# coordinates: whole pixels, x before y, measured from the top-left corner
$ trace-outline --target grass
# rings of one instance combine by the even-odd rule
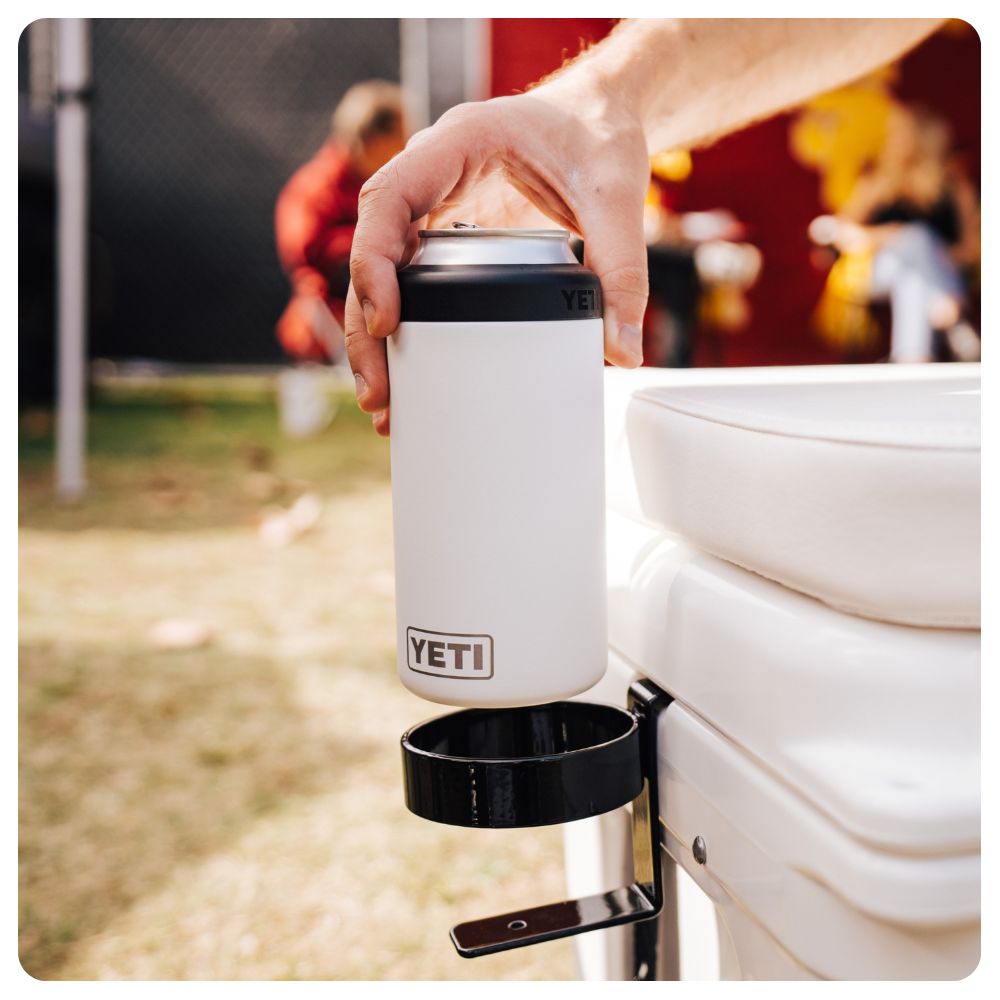
[[[558,942],[469,962],[456,957],[447,938],[448,926],[465,919],[563,897],[559,830],[467,831],[431,824],[410,815],[402,804],[397,738],[407,726],[440,710],[408,694],[395,677],[388,449],[345,395],[331,428],[311,441],[292,442],[282,437],[269,393],[193,382],[133,392],[104,390],[90,413],[89,488],[84,502],[63,506],[51,494],[51,415],[38,411],[21,415],[20,537],[20,960],[29,974],[42,979],[563,979],[574,975],[570,944]],[[319,526],[284,548],[267,548],[255,528],[268,509],[287,506],[306,490],[323,498]],[[150,641],[150,628],[161,619],[196,618],[211,631],[211,642],[198,650],[163,650]]]

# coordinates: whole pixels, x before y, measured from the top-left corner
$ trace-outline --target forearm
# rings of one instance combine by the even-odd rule
[[[470,197],[498,178],[526,204],[584,239],[586,264],[600,279],[604,309],[605,358],[613,363],[633,367],[642,362],[642,326],[648,288],[642,205],[649,183],[649,154],[664,148],[692,146],[855,78],[904,52],[933,29],[934,21],[694,21],[639,20],[622,23],[609,38],[527,93],[456,107],[411,140],[406,149],[363,185],[351,262],[352,289],[347,301],[345,333],[361,407],[372,414],[377,431],[387,434],[389,394],[384,338],[396,330],[401,312],[397,270],[407,258],[418,220],[446,209],[450,218],[465,218]],[[510,226],[513,218],[499,199],[490,198],[477,218],[488,225]]]
[[[352,223],[333,227],[316,246],[310,248],[310,264],[321,272],[328,282],[330,294],[342,298],[346,293],[349,282],[349,265],[352,243],[356,226]]]
[[[621,105],[644,129],[650,151],[698,145],[850,81],[899,56],[927,36],[941,22],[931,19],[822,20],[818,19],[706,19],[662,20],[640,19],[622,22],[606,40],[589,50],[544,86],[560,87],[585,85]]]
[[[320,297],[325,298],[328,292],[328,283],[326,278],[320,271],[308,264],[302,264],[289,272],[289,278],[295,295],[305,297]]]
[[[950,255],[955,264],[960,267],[973,267],[979,263],[981,252],[980,240],[975,236],[968,236],[951,248]]]
[[[959,220],[959,240],[950,253],[959,266],[965,267],[978,264],[981,254],[981,228],[978,197],[970,182],[962,174],[954,179],[954,194]]]

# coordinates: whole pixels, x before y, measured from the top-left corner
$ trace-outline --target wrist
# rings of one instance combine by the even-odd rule
[[[597,132],[608,137],[629,133],[642,135],[644,144],[646,135],[642,95],[633,78],[623,73],[612,63],[590,55],[597,50],[590,50],[576,61],[530,90],[526,96],[549,104],[587,127],[588,131]]]
[[[321,273],[312,267],[301,267],[292,274],[292,283],[295,295],[305,297],[326,297],[328,286],[327,280]]]
[[[582,53],[578,58],[544,82],[542,86],[560,95],[580,112],[593,114],[609,122],[640,129],[645,139],[648,153],[652,154],[673,145],[671,107],[683,85],[682,63],[678,56],[681,45],[681,26],[678,21],[667,19],[630,19],[622,21],[605,40]]]

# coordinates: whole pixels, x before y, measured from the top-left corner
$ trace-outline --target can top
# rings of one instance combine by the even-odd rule
[[[457,266],[520,264],[577,264],[569,244],[570,233],[561,229],[550,230],[510,228],[487,228],[465,223],[455,222],[450,229],[422,230],[418,233],[420,243],[410,262],[411,266],[431,266],[436,265]]]

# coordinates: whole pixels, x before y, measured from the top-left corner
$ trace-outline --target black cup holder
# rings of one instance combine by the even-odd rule
[[[494,710],[468,709],[434,719],[412,728],[402,738],[406,803],[410,810],[423,818],[452,825],[495,828],[528,827],[564,823],[604,813],[632,801],[642,789],[638,720],[628,711],[610,706],[577,702],[558,702],[540,706]]]
[[[638,681],[629,690],[629,710],[575,700],[513,709],[466,709],[413,726],[401,739],[406,803],[411,812],[429,820],[464,827],[513,828],[559,824],[595,816],[632,803],[633,847],[636,881],[632,885],[600,895],[548,905],[458,925],[450,934],[461,955],[472,957],[591,930],[656,917],[662,905],[656,816],[656,715],[671,699],[648,681]]]

